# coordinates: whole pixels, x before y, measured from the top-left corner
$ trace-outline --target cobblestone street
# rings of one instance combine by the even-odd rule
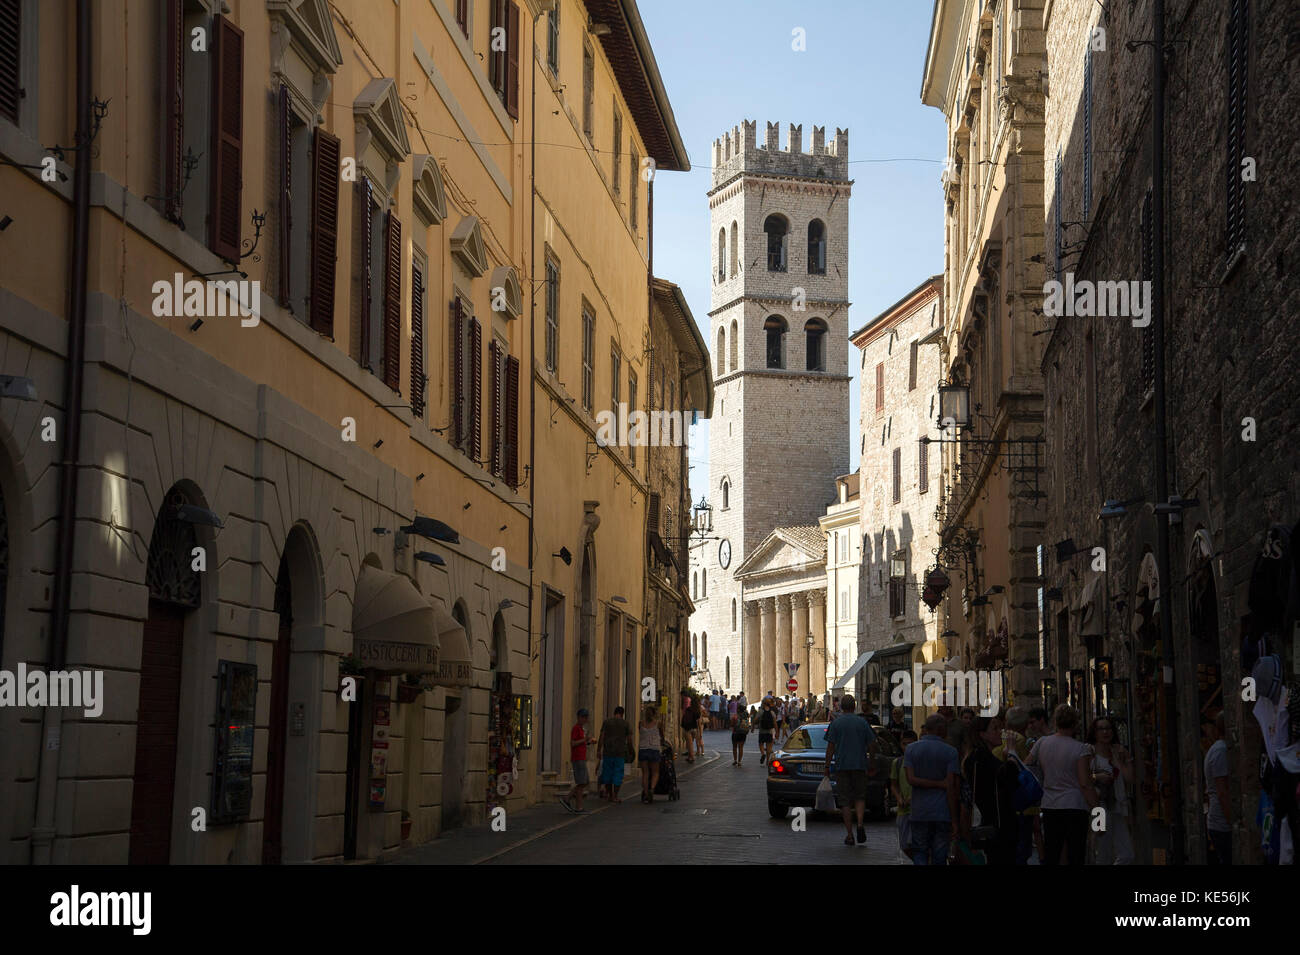
[[[573,817],[557,805],[536,806],[515,815],[504,833],[493,833],[486,825],[462,831],[403,852],[385,862],[400,864],[445,864],[475,861],[490,864],[679,864],[686,860],[704,863],[794,863],[899,864],[895,821],[867,821],[867,844],[851,849],[842,845],[843,829],[837,817],[809,813],[806,831],[793,831],[790,819],[779,821],[769,818],[765,792],[766,769],[759,764],[756,745],[747,745],[745,763],[739,768],[732,766],[727,733],[705,733],[705,761],[692,765],[678,759],[681,800],[673,802],[659,796],[652,807],[638,802],[639,784],[634,774],[627,776],[620,805],[610,806],[595,798],[588,798],[589,816]]]

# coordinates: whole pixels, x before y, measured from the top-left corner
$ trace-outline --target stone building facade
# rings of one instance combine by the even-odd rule
[[[804,150],[801,126],[790,125],[785,148],[781,149],[777,124],[767,124],[764,144],[756,143],[756,122],[746,121],[713,143],[713,186],[709,193],[713,283],[709,342],[713,349],[716,406],[710,426],[707,501],[712,506],[713,538],[693,554],[692,572],[699,571],[701,596],[690,629],[708,639],[710,661],[731,658],[731,693],[743,687],[751,698],[776,682],[776,673],[746,654],[741,587],[733,571],[777,527],[815,525],[829,501],[834,479],[848,470],[847,277],[849,178],[847,132],[839,129],[829,144],[821,127],[813,128],[809,151]]]
[[[1294,169],[1300,161],[1296,132],[1295,5],[1265,0],[1204,5],[1167,1],[1163,157],[1155,153],[1151,46],[1126,51],[1126,41],[1153,38],[1153,2],[1110,6],[1108,15],[1083,0],[1053,2],[1045,23],[1051,94],[1046,103],[1046,262],[1079,283],[1163,281],[1163,296],[1153,287],[1149,324],[1098,312],[1056,318],[1043,357],[1049,458],[1047,542],[1071,541],[1074,547],[1045,555],[1045,586],[1061,600],[1047,599],[1043,661],[1059,698],[1075,700],[1088,716],[1110,715],[1140,762],[1134,833],[1139,861],[1206,860],[1203,820],[1203,723],[1221,710],[1226,724],[1235,862],[1261,861],[1256,817],[1263,746],[1259,725],[1239,688],[1252,671],[1242,652],[1262,633],[1271,633],[1291,696],[1300,691],[1292,630],[1296,609],[1250,580],[1271,562],[1270,526],[1294,527],[1300,515],[1300,424],[1289,389],[1299,291],[1288,273],[1300,247],[1292,187],[1263,168]],[[1166,444],[1156,439],[1158,406],[1155,321],[1163,316]],[[1188,502],[1157,514],[1156,455],[1167,460],[1168,492]],[[1165,186],[1162,231],[1156,221],[1152,179],[1161,162]],[[1168,567],[1160,556],[1158,522],[1168,520]],[[1170,615],[1172,646],[1164,645],[1162,613]],[[1094,546],[1106,550],[1104,570],[1091,558]],[[1163,275],[1156,270],[1156,248],[1163,250]]]
[[[943,434],[942,477],[938,488],[939,558],[952,581],[941,616],[945,630],[955,634],[946,650],[966,670],[980,657],[990,665],[1011,664],[1003,683],[1009,699],[1039,692],[1036,552],[1044,519],[1042,490],[1043,448],[1041,351],[1043,264],[1042,248],[1043,116],[1044,91],[1043,0],[941,0],[936,4],[922,82],[922,101],[943,111],[948,123],[949,158],[942,180],[945,198],[945,256],[941,360],[953,407],[941,407],[939,418],[953,418]]]
[[[826,637],[823,646],[813,649],[810,664],[819,671],[819,678],[810,685],[815,693],[817,687],[829,687],[834,695],[846,689],[860,696],[865,676],[855,665],[860,657],[859,639],[864,623],[860,598],[862,556],[859,483],[860,471],[836,479],[836,500],[829,505],[819,523],[826,542]]]
[[[188,0],[96,7],[88,65],[73,62],[75,23],[25,0],[17,36],[3,38],[29,95],[0,105],[0,179],[9,249],[0,301],[0,352],[7,389],[0,435],[2,670],[24,667],[103,671],[105,709],[0,707],[0,855],[5,862],[305,862],[371,858],[539,798],[543,753],[578,705],[580,612],[624,595],[630,622],[644,621],[644,475],[630,479],[619,448],[603,452],[597,476],[584,483],[588,431],[546,424],[558,411],[544,383],[544,318],[546,253],[572,265],[564,295],[566,340],[580,340],[579,296],[595,304],[600,340],[626,343],[633,363],[650,327],[650,191],[641,156],[668,170],[687,164],[635,5],[560,0],[560,60],[551,55],[548,3],[439,0],[412,5],[286,0],[250,5]],[[626,495],[605,526],[610,572],[582,596],[580,573],[550,555],[591,544],[596,502]],[[542,681],[542,585],[572,597],[567,654]],[[569,138],[587,144],[585,173],[576,175],[572,151],[524,148],[535,140],[558,141],[553,98],[577,116],[584,71],[591,77],[592,133],[574,118]],[[156,287],[181,282],[242,280],[246,316],[220,294],[176,311]],[[55,180],[40,177],[49,142],[71,142],[74,128],[94,146],[55,155]],[[100,124],[73,84],[80,70],[107,112]],[[565,246],[575,215],[584,222],[581,250]],[[189,43],[196,30],[209,41],[202,54]],[[618,638],[640,637],[620,617]]]
[[[927,572],[934,567],[940,542],[935,521],[943,444],[938,423],[938,383],[944,375],[939,349],[943,333],[942,274],[930,277],[852,335],[851,342],[861,351],[860,458],[861,495],[859,520],[863,537],[859,610],[862,619],[860,652],[872,652],[872,690],[867,697],[877,708],[887,696],[888,676],[893,669],[935,661],[940,618],[920,600]]]

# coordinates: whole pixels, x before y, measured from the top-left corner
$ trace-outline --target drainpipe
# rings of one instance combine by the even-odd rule
[[[51,621],[51,639],[48,672],[64,669],[70,617],[70,579],[73,559],[81,416],[84,385],[84,362],[89,239],[88,228],[91,155],[88,146],[92,126],[90,0],[76,0],[76,159],[73,194],[73,237],[69,265],[70,282],[67,351],[65,365],[63,402],[65,410],[63,451],[64,459],[60,462],[58,527]],[[63,708],[48,705],[44,711],[44,722],[39,759],[35,824],[32,833],[32,864],[51,864],[55,830],[55,804]]]
[[[1152,186],[1153,272],[1151,303],[1154,341],[1155,499],[1160,503],[1168,501],[1167,427],[1165,363],[1164,236],[1164,106],[1165,84],[1164,68],[1165,18],[1164,0],[1153,0],[1152,110]],[[1172,766],[1171,863],[1178,866],[1185,862],[1183,803],[1176,671],[1173,664],[1172,585],[1168,515],[1157,515],[1157,550],[1163,605],[1161,613],[1162,656],[1165,670],[1168,758]]]
[[[535,41],[540,13],[533,17],[531,44],[532,54],[530,58],[530,166],[529,170],[530,192],[528,243],[529,285],[530,290],[529,353],[530,362],[526,370],[528,376],[530,416],[529,423],[529,515],[528,519],[529,617],[529,673],[531,678],[533,654],[532,642],[536,552],[535,523],[536,489],[538,477],[536,465],[536,377],[534,371],[535,355],[536,299],[535,271],[536,257],[536,187],[535,183],[537,66]],[[535,754],[536,760],[534,785],[539,787],[541,783],[541,752]],[[542,658],[539,649],[539,671],[538,686],[533,688],[534,696],[541,696],[537,691],[545,684],[546,675],[540,668]],[[545,603],[540,603],[538,633],[545,633]],[[539,711],[544,703],[544,699],[537,699]]]

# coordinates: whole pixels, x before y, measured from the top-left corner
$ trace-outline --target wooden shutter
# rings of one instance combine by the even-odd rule
[[[469,438],[469,446],[466,453],[475,461],[479,461],[481,453],[482,405],[481,371],[482,367],[482,326],[476,317],[471,317],[469,323],[469,385],[470,389],[469,402],[470,425]]]
[[[917,382],[918,366],[918,343],[914,341],[910,343],[909,356],[909,391],[915,390]]]
[[[649,532],[659,534],[660,518],[660,508],[661,500],[659,492],[651,492],[648,497],[647,518],[647,528]]]
[[[893,467],[893,494],[892,499],[894,503],[898,503],[901,499],[901,449],[896,447],[893,451],[892,461]]]
[[[364,175],[355,185],[355,220],[360,231],[360,269],[359,273],[361,306],[359,364],[368,370],[371,366],[370,344],[371,334],[372,258],[371,235],[371,185]]]
[[[498,28],[504,28],[502,13],[502,0],[489,0],[490,9],[488,39],[489,39],[488,56],[489,85],[504,99],[504,90],[503,83],[504,73],[505,53],[496,49],[494,44]]]
[[[324,130],[317,127],[313,139],[311,179],[312,185],[310,220],[310,273],[309,310],[311,327],[319,333],[333,337],[333,324],[338,213],[340,140]]]
[[[0,114],[17,123],[20,99],[24,95],[21,85],[21,10],[22,0],[0,0]],[[179,4],[179,0],[172,1]]]
[[[511,355],[506,357],[506,405],[504,479],[511,488],[519,486],[518,469],[519,368],[519,360]]]
[[[502,389],[503,383],[502,351],[495,337],[489,345],[490,359],[490,470],[493,475],[502,476],[502,468],[504,457],[502,427],[504,416]]]
[[[465,407],[466,403],[464,366],[465,352],[465,316],[461,302],[457,297],[452,304],[451,329],[452,345],[451,349],[452,361],[452,441],[455,446],[463,448],[466,436]]]
[[[919,444],[918,467],[918,473],[919,493],[925,493],[928,489],[928,442],[922,440]]]
[[[884,410],[884,374],[883,363],[878,363],[876,367],[876,395],[875,410],[878,412]]]
[[[291,252],[292,236],[291,183],[292,137],[290,100],[287,85],[281,84],[278,91],[278,109],[277,122],[279,138],[280,168],[279,184],[280,188],[279,203],[279,301],[281,305],[291,308]]]
[[[164,100],[164,172],[163,193],[165,197],[164,214],[173,221],[179,221],[182,213],[181,192],[183,180],[183,152],[184,54],[185,47],[182,8],[182,0],[167,0],[163,88]],[[3,0],[3,5],[7,6],[12,2],[16,7],[22,0]]]
[[[456,0],[456,21],[462,32],[468,37],[469,29],[469,4],[470,0]]]
[[[401,284],[401,230],[400,221],[394,212],[388,211],[385,242],[384,309],[383,376],[385,384],[394,391],[400,391],[400,354],[401,332],[400,294]]]
[[[215,20],[214,70],[211,150],[213,154],[209,244],[212,251],[227,261],[236,262],[240,256],[242,169],[242,89],[243,33],[225,17],[219,15]]]
[[[412,266],[411,336],[410,391],[412,412],[417,419],[424,416],[425,400],[424,339],[424,282],[422,270],[414,260]]]
[[[519,113],[519,56],[520,26],[519,7],[513,2],[507,1],[507,40],[505,84],[506,92],[506,108],[511,118],[518,119]]]

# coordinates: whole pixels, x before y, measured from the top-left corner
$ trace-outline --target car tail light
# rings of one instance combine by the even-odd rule
[[[771,763],[771,769],[778,774],[782,774],[786,772],[786,767],[778,760],[773,760]]]

